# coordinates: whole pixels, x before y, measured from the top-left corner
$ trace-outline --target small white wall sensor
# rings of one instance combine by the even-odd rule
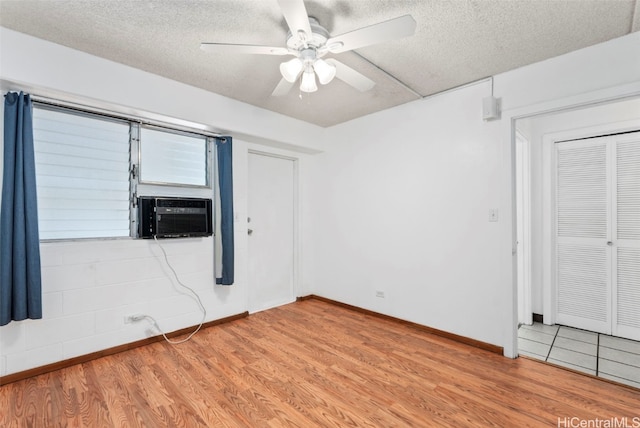
[[[492,96],[483,98],[483,120],[488,121],[500,119],[500,114],[501,100]]]

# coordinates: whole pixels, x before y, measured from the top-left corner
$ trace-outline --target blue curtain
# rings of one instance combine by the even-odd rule
[[[216,278],[216,283],[223,285],[232,285],[234,281],[234,228],[233,193],[232,160],[232,137],[216,138],[217,162],[219,187],[220,221],[220,236],[222,247],[222,254],[221,259],[222,265],[221,278]]]
[[[28,94],[10,92],[5,95],[4,116],[4,147],[3,180],[0,219],[0,326],[8,324],[11,320],[38,319],[42,317],[41,275],[38,226],[32,115],[32,103]]]

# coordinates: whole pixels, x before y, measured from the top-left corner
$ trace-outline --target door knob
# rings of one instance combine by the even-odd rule
[[[613,242],[612,241],[608,241],[607,244],[608,246],[612,246],[613,244]]]
[[[248,229],[248,235],[252,235],[253,231],[252,229]]]

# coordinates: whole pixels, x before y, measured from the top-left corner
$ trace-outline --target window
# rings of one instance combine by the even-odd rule
[[[150,128],[145,126],[140,129],[140,181],[144,183],[154,183],[193,186],[208,186],[207,167],[207,138],[203,136],[185,134]]]
[[[43,108],[34,108],[34,138],[40,239],[49,239],[129,236],[129,162],[129,123],[102,119]]]
[[[212,197],[210,182],[210,138],[203,135],[145,125],[133,120],[117,118],[38,103],[34,107],[34,136],[40,236],[41,240],[88,238],[123,237],[134,236],[136,228],[135,199],[139,188],[145,195],[152,194],[165,196]]]

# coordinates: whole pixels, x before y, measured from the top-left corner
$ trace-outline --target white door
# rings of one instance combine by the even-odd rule
[[[256,312],[295,301],[294,280],[294,270],[295,182],[295,161],[288,159],[254,153],[249,153],[248,169],[249,173],[248,185],[249,281],[249,312]]]
[[[611,333],[611,247],[606,244],[613,239],[610,235],[610,176],[608,151],[606,138],[596,138],[556,144],[557,154],[556,228],[557,296],[557,323],[604,333]]]
[[[640,340],[640,132],[617,136],[615,140],[616,150],[615,198],[614,202],[616,211],[614,227],[614,264],[617,268],[617,273],[614,277],[613,314],[614,321],[613,330],[613,335]]]
[[[638,339],[640,335],[640,174],[640,132],[566,142],[556,144],[557,173],[556,180],[556,319],[558,323],[608,334]]]

